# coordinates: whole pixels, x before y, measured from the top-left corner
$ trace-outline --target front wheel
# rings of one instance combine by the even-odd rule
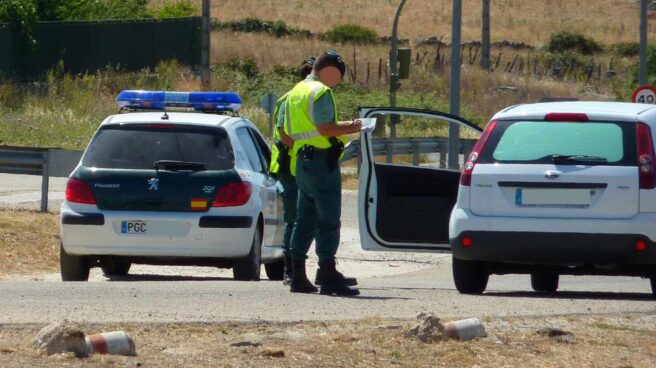
[[[60,244],[60,270],[62,281],[87,281],[89,277],[90,269],[91,268],[89,262],[85,257],[68,254],[64,249],[62,244]]]
[[[107,276],[122,276],[127,275],[131,267],[131,263],[123,260],[114,258],[110,260],[105,264],[101,266],[102,272]]]
[[[558,288],[559,280],[559,274],[555,273],[532,273],[531,276],[531,285],[533,290],[541,292],[556,292]]]
[[[480,294],[484,292],[486,288],[489,279],[489,275],[481,262],[461,260],[454,257],[452,257],[452,267],[454,282],[458,291],[463,294]]]
[[[246,257],[237,259],[233,261],[233,275],[235,280],[244,281],[260,281],[261,259],[261,250],[262,236],[259,224],[254,234],[250,252]]]

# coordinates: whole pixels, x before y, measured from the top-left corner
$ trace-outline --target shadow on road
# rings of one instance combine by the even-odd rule
[[[624,300],[647,301],[654,300],[654,297],[652,293],[618,292],[604,292],[582,291],[561,291],[553,293],[541,292],[517,291],[488,291],[481,296],[486,297],[504,297],[525,298],[548,299],[573,299],[582,300],[586,299],[591,300]]]
[[[193,276],[171,275],[143,274],[131,274],[123,276],[105,276],[108,281],[125,282],[159,281],[234,281],[234,279],[230,277],[215,277]],[[265,279],[264,281],[269,281]]]

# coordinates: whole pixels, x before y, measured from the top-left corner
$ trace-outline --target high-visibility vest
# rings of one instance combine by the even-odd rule
[[[295,175],[297,153],[303,146],[308,145],[321,149],[326,149],[332,147],[328,137],[322,136],[319,132],[313,121],[313,113],[314,103],[322,96],[327,93],[332,96],[332,90],[319,81],[309,80],[305,80],[298,83],[289,93],[287,100],[286,113],[284,119],[284,130],[294,141],[294,145],[292,149],[290,168],[291,173]],[[333,103],[335,122],[337,119],[337,110],[334,97]],[[336,138],[346,144],[349,140],[341,136]]]
[[[279,164],[278,160],[280,152],[276,143],[281,142],[281,136],[277,124],[280,107],[286,100],[289,93],[287,93],[277,100],[275,108],[273,114],[275,124],[273,130],[273,143],[271,147],[271,160],[269,170],[272,173],[279,173]]]

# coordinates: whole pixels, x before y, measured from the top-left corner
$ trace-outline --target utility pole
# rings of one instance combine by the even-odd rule
[[[460,115],[460,88],[461,52],[461,30],[462,0],[453,0],[452,42],[451,43],[451,70],[450,93],[450,114],[455,115]],[[459,126],[455,123],[450,123],[449,130],[449,142],[448,165],[450,169],[459,169],[459,164],[460,147],[459,140]]]
[[[396,92],[399,87],[398,68],[398,24],[401,13],[406,2],[406,0],[401,0],[394,19],[392,30],[392,35],[390,57],[390,107],[396,107]],[[396,138],[396,124],[399,116],[392,115],[390,119],[390,134],[392,138]]]
[[[648,84],[647,69],[647,14],[647,10],[648,0],[641,0],[640,8],[640,51],[639,74],[639,85],[643,86]]]
[[[210,0],[202,0],[202,20],[201,55],[201,82],[203,90],[208,90],[210,83]]]
[[[481,68],[485,70],[490,70],[490,0],[482,0],[483,5],[482,14],[482,41]]]

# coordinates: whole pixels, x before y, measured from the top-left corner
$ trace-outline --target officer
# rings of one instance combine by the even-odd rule
[[[349,287],[343,275],[336,270],[335,256],[339,244],[341,201],[341,173],[339,167],[339,159],[343,153],[344,147],[347,140],[343,135],[358,132],[361,128],[361,122],[337,122],[337,111],[333,95],[332,88],[340,83],[346,71],[345,63],[336,52],[329,51],[319,56],[313,66],[312,73],[303,81],[297,84],[289,93],[285,107],[284,132],[293,139],[292,158],[296,158],[296,163],[292,162],[290,167],[299,188],[297,211],[291,241],[292,271],[291,292],[311,293],[319,290],[307,279],[305,267],[306,255],[313,239],[315,239],[320,271],[322,275],[321,293],[329,295],[359,295],[359,290]]]
[[[288,92],[277,101],[273,116],[276,118],[277,123],[274,132],[274,143],[271,150],[272,152],[271,157],[270,172],[276,174],[284,189],[282,196],[283,201],[284,219],[285,225],[283,239],[284,263],[284,273],[283,284],[288,285],[291,281],[292,272],[291,265],[291,256],[289,250],[290,241],[296,214],[297,199],[298,188],[295,180],[290,171],[290,149],[293,145],[293,140],[284,131],[284,104],[288,96]],[[311,72],[316,59],[314,56],[305,60],[299,68],[299,74],[301,79],[305,79]]]

